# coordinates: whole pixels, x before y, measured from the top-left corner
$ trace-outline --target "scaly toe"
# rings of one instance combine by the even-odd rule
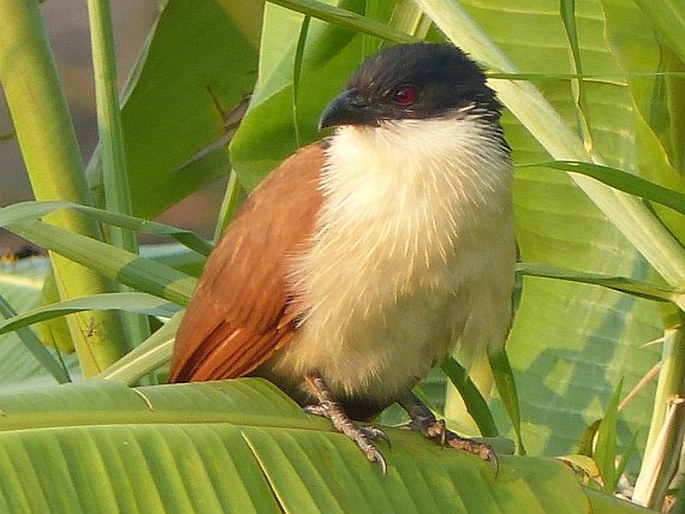
[[[498,473],[499,468],[499,464],[497,456],[492,447],[486,443],[482,443],[458,436],[452,432],[447,431],[447,443],[450,447],[470,452],[478,456],[483,460],[490,462],[496,474]]]
[[[307,414],[319,416],[328,418],[328,415],[326,407],[320,403],[316,404],[310,404],[303,407],[303,411]]]

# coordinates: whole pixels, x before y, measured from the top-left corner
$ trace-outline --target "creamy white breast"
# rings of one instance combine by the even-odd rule
[[[292,260],[291,284],[310,307],[297,336],[269,364],[274,373],[299,376],[317,369],[336,394],[356,396],[373,387],[374,397],[393,399],[427,373],[452,347],[460,336],[464,342],[463,354],[468,362],[491,344],[502,344],[508,330],[515,251],[510,187],[512,166],[505,148],[492,136],[493,126],[464,111],[448,118],[384,122],[381,127],[341,127],[334,135],[327,150],[327,163],[320,182],[324,199],[309,252]]]

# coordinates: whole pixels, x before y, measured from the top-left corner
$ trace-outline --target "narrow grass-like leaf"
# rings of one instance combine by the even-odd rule
[[[661,286],[638,281],[625,277],[608,276],[599,274],[579,272],[574,270],[563,269],[553,266],[536,263],[519,263],[516,270],[526,275],[567,281],[600,286],[654,301],[672,302],[685,311],[685,291],[675,289],[668,286]]]
[[[200,275],[204,265],[205,257],[197,253],[178,243],[171,243],[167,244],[160,244],[142,245],[140,249],[140,256],[151,259],[188,274],[196,277]]]
[[[299,125],[297,108],[300,80],[302,69],[305,45],[307,40],[307,34],[309,29],[311,17],[306,15],[302,23],[295,54],[293,66],[292,109],[293,122],[296,142],[298,147],[302,145],[299,134]]]
[[[105,293],[82,298],[67,300],[27,311],[0,322],[0,334],[20,329],[34,323],[77,312],[93,310],[116,310],[169,318],[182,308],[176,303],[167,302],[157,297],[146,293],[132,292],[123,292],[121,293]]]
[[[401,43],[417,41],[414,37],[381,23],[348,10],[313,0],[273,0],[272,3],[333,24],[350,29],[356,32],[360,32],[379,37],[386,40]]]
[[[494,419],[486,401],[463,367],[453,357],[449,356],[443,361],[441,368],[459,392],[466,406],[468,412],[478,427],[481,434],[485,437],[495,437],[499,435]]]
[[[25,221],[11,224],[6,227],[18,235],[86,266],[112,279],[138,290],[184,305],[189,301],[196,284],[196,279],[167,266],[97,241],[40,221]]]
[[[245,191],[241,185],[238,177],[236,171],[232,169],[229,176],[228,181],[215,226],[214,231],[214,240],[218,241],[225,229],[229,224],[238,210],[240,205],[246,196]]]
[[[526,451],[522,436],[521,427],[521,417],[516,383],[509,359],[505,349],[502,349],[496,353],[488,354],[498,392],[508,414],[517,437],[518,451],[519,455],[526,455]]]
[[[623,379],[621,379],[612,396],[606,409],[605,414],[600,423],[597,433],[597,438],[593,456],[599,468],[603,481],[604,491],[608,494],[612,494],[619,477],[616,473],[616,448],[617,426],[618,408]]]
[[[171,237],[187,247],[207,257],[213,248],[212,244],[190,231],[152,221],[69,202],[51,201],[33,202],[29,201],[13,204],[6,207],[0,208],[0,226],[5,226],[10,223],[21,221],[38,219],[52,212],[64,209],[69,209],[81,212],[93,219],[101,222],[135,231]]]
[[[570,50],[570,55],[571,61],[577,75],[583,75],[583,69],[576,22],[576,7],[575,0],[561,0],[560,5],[560,16],[563,22],[564,27]],[[590,112],[588,105],[584,82],[581,80],[573,80],[572,83],[576,115],[585,147],[590,151],[593,147],[592,134],[590,129],[591,123],[589,118]]]
[[[16,333],[29,351],[58,382],[65,383],[72,381],[64,365],[55,359],[32,331],[27,328],[19,328]],[[17,315],[12,308],[2,295],[0,295],[0,327],[8,321],[2,321],[2,317],[11,319]]]
[[[69,323],[66,318],[56,318],[37,325],[32,328],[43,344],[48,347],[52,347],[63,354],[68,354],[74,352],[75,348],[74,342],[70,334]],[[20,312],[36,305],[47,305],[61,301],[54,272],[52,268],[48,267],[44,273],[41,291],[36,304],[26,305]],[[89,318],[89,322],[96,323],[101,323],[100,319]],[[49,267],[50,262],[50,258],[45,258]]]
[[[635,431],[623,450],[622,454],[621,454],[616,467],[616,473],[617,481],[623,475],[632,457],[638,453],[638,449],[637,442],[638,433]]]
[[[544,82],[545,81],[568,81],[576,79],[588,82],[604,83],[621,78],[628,77],[647,77],[651,78],[659,76],[681,78],[685,78],[685,72],[671,71],[639,72],[640,71],[620,73],[587,73],[579,74],[575,73],[535,72],[509,72],[487,71],[484,72],[487,78],[500,79],[515,81],[519,80],[524,81]]]
[[[679,192],[659,185],[632,174],[613,167],[576,161],[549,161],[540,163],[516,165],[518,168],[535,167],[556,169],[563,171],[578,173],[594,178],[615,189],[659,203],[685,215],[685,195]]]

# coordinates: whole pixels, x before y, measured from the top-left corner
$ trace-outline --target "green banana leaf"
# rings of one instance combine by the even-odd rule
[[[379,466],[370,463],[348,438],[332,430],[329,421],[309,416],[265,380],[243,379],[223,382],[130,388],[112,382],[92,381],[25,392],[0,394],[0,511],[16,513],[30,512],[75,513],[144,512],[148,514],[178,512],[226,513],[231,512],[445,512],[556,513],[603,512],[642,512],[641,508],[581,487],[569,468],[553,459],[503,456],[497,477],[490,464],[464,452],[439,448],[416,433],[397,429],[386,429],[393,448],[382,448],[390,467],[384,476]]]

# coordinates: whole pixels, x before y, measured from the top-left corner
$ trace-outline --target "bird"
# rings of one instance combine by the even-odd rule
[[[514,232],[511,152],[500,122],[502,108],[478,63],[453,44],[419,42],[385,47],[363,61],[341,93],[322,111],[318,130],[333,129],[330,135],[299,149],[273,170],[247,198],[210,255],[177,332],[169,374],[170,383],[258,376],[271,381],[311,413],[329,418],[335,428],[353,440],[370,461],[388,469],[377,442],[388,439],[382,429],[362,423],[396,402],[410,415],[409,427],[441,444],[474,453],[497,468],[497,456],[488,444],[461,437],[447,428],[411,389],[452,351],[466,367],[490,348],[502,347],[511,325],[516,246]]]

